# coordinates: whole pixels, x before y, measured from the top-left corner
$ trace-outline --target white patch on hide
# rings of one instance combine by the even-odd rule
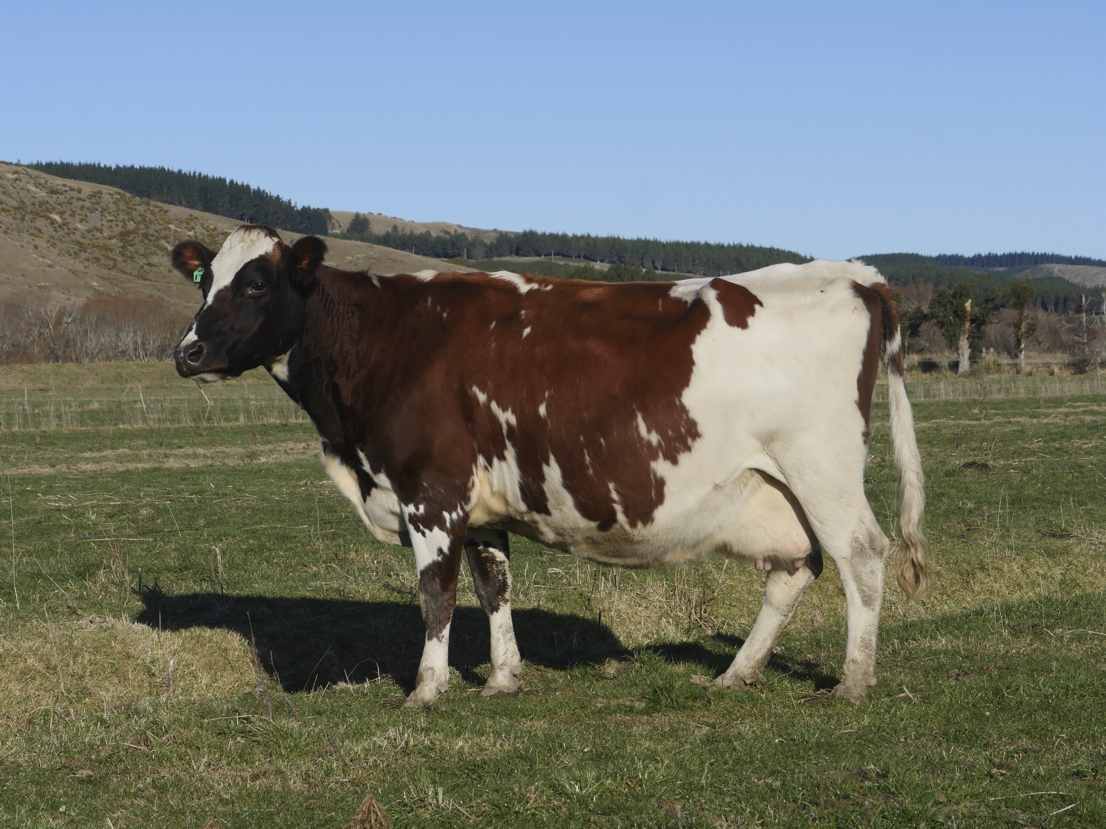
[[[320,449],[321,458],[328,475],[340,493],[352,503],[359,516],[376,538],[386,543],[397,545],[401,544],[399,532],[401,527],[398,501],[390,488],[377,487],[372,490],[368,499],[364,499],[355,472],[343,463],[338,457],[331,455]]]
[[[290,354],[290,350],[266,363],[266,367],[273,377],[285,383],[289,381],[288,359]]]
[[[488,275],[492,277],[509,282],[515,285],[521,294],[525,294],[540,287],[538,283],[532,282],[520,275],[509,271],[497,271]]]
[[[255,227],[238,228],[227,237],[218,253],[211,263],[212,281],[204,307],[211,305],[217,293],[230,285],[241,268],[253,260],[271,253],[277,245],[278,241],[269,231]]]

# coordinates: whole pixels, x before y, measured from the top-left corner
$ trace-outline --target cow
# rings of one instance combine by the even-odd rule
[[[847,601],[847,648],[837,698],[860,702],[874,683],[877,631],[889,545],[865,497],[864,479],[873,392],[881,362],[886,365],[891,433],[899,476],[900,586],[910,598],[925,594],[931,579],[923,531],[924,475],[904,380],[897,308],[886,282],[875,269],[854,261],[781,264],[734,276],[617,284],[496,273],[436,272],[385,275],[338,270],[324,264],[326,244],[313,236],[288,244],[270,227],[244,225],[230,234],[217,254],[195,240],[182,242],[171,251],[173,266],[202,289],[203,303],[173,354],[178,374],[201,382],[229,378],[263,365],[283,390],[309,414],[320,436],[321,463],[376,538],[413,548],[426,637],[410,706],[429,705],[448,688],[448,641],[462,555],[491,628],[491,673],[482,694],[517,694],[522,664],[511,620],[508,532],[603,564],[658,568],[719,555],[750,560],[767,573],[762,607],[747,640],[714,685],[738,690],[759,682],[773,646],[829,554],[839,572]]]

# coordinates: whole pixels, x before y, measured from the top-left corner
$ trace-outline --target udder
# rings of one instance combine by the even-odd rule
[[[726,532],[729,551],[731,555],[755,560],[758,569],[770,570],[774,563],[793,568],[801,567],[807,556],[818,547],[818,542],[797,499],[785,485],[767,474],[754,470],[748,486],[742,493],[740,508]]]

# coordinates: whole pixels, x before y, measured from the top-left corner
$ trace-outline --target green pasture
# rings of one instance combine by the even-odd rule
[[[600,567],[514,539],[515,619],[525,668],[518,697],[485,699],[477,693],[488,671],[488,630],[466,574],[453,627],[451,690],[430,711],[399,708],[414,679],[422,638],[411,553],[373,540],[321,469],[312,426],[263,373],[203,389],[178,378],[167,364],[0,367],[0,826],[141,827],[382,826],[369,797],[399,826],[1019,826],[1106,826],[1106,403],[1095,377],[915,378],[910,384],[928,481],[927,531],[934,550],[936,588],[923,601],[907,602],[891,579],[885,599],[878,662],[880,681],[861,706],[827,700],[844,660],[844,597],[830,565],[783,636],[760,688],[740,693],[714,691],[708,682],[727,666],[758,611],[764,576],[743,562],[712,561],[691,568],[648,572]],[[867,484],[873,508],[890,534],[895,524],[895,481],[884,404],[878,404]]]

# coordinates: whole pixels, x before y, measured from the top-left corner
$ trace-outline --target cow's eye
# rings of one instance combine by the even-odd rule
[[[249,293],[253,295],[258,295],[264,293],[267,289],[267,285],[263,281],[255,280],[249,287]]]

